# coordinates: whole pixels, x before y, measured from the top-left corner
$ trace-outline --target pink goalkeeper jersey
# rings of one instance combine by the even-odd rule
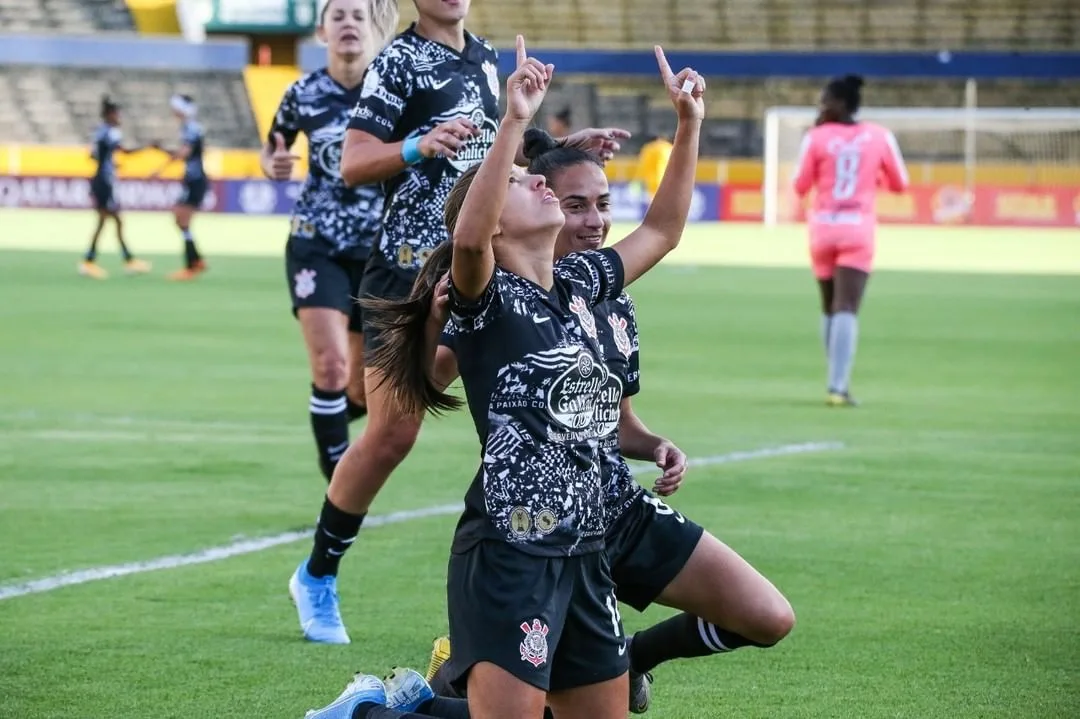
[[[797,194],[803,198],[812,188],[816,191],[808,222],[826,224],[855,225],[876,221],[875,201],[879,184],[883,184],[892,192],[902,192],[908,188],[908,175],[900,149],[892,132],[876,124],[859,122],[854,124],[827,123],[813,128],[806,133],[801,147],[794,186]]]

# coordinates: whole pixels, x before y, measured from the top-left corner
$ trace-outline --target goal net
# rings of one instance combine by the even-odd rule
[[[912,185],[933,185],[949,189],[951,212],[965,213],[980,185],[1047,188],[1080,185],[1080,109],[1054,108],[1041,109],[960,107],[939,109],[878,107],[861,109],[858,119],[883,125],[894,133],[905,159]],[[769,226],[798,219],[800,205],[792,187],[803,134],[812,127],[819,111],[812,107],[772,107],[765,115],[763,206],[763,220]]]

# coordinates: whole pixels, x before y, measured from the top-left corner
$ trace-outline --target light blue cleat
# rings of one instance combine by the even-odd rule
[[[341,695],[332,703],[320,709],[310,710],[305,714],[305,719],[351,719],[353,712],[357,705],[370,702],[382,706],[386,704],[386,690],[382,682],[377,676],[357,674],[347,686]]]
[[[289,591],[298,613],[300,625],[305,638],[314,642],[334,644],[349,644],[350,640],[340,615],[339,602],[336,586],[336,577],[330,576],[319,578],[312,577],[307,570],[307,559],[298,566],[289,582]]]
[[[407,713],[416,711],[420,705],[434,698],[434,692],[423,676],[414,670],[396,667],[385,681],[387,697],[386,707]]]

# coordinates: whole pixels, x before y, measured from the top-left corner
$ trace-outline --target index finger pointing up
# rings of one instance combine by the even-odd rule
[[[516,67],[520,68],[526,63],[527,59],[525,44],[523,36],[519,34],[516,37]]]
[[[654,46],[654,51],[661,74],[666,84],[670,84],[674,78],[674,74],[667,60],[664,52],[661,46],[658,45]]]

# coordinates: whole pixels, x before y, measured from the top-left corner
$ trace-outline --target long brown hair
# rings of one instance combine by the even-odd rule
[[[367,322],[381,333],[381,344],[368,359],[368,366],[384,374],[379,384],[388,383],[394,401],[401,410],[411,415],[426,412],[437,414],[458,409],[463,404],[461,399],[445,392],[433,382],[428,364],[427,325],[436,286],[451,268],[453,244],[448,241],[442,243],[433,250],[419,272],[408,295],[404,298],[395,300],[371,297],[360,298],[360,304],[368,314]]]
[[[381,383],[388,383],[394,400],[402,410],[410,414],[429,412],[435,414],[458,409],[463,404],[461,399],[445,392],[432,381],[427,352],[427,324],[436,286],[451,269],[454,245],[450,239],[433,249],[415,279],[409,294],[403,299],[392,300],[370,297],[360,298],[360,305],[369,313],[368,322],[382,333],[382,343],[368,359],[368,366],[384,374]],[[463,172],[449,193],[444,206],[444,221],[452,238],[466,194],[479,168],[478,164]]]

